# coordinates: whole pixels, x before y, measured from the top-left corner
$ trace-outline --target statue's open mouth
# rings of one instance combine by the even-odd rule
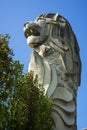
[[[28,26],[28,28],[25,28],[24,34],[27,39],[27,43],[28,43],[30,47],[35,48],[41,45],[46,41],[48,37],[46,36],[42,36],[42,30],[39,26],[35,25],[37,26],[33,25],[35,26]]]
[[[40,32],[35,29],[31,28],[29,28],[25,30],[25,37],[28,38],[30,36],[40,36]]]

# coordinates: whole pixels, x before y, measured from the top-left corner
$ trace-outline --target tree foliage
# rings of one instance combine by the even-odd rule
[[[9,35],[2,35],[1,33],[0,38],[0,130],[5,130],[6,127],[7,129],[8,130],[50,130],[52,129],[52,124],[50,114],[51,116],[51,101],[45,96],[44,95],[44,90],[42,86],[38,84],[38,77],[37,75],[34,79],[33,72],[32,72],[25,74],[23,72],[23,65],[21,65],[19,61],[14,61],[13,58],[14,55],[12,50],[9,46]]]
[[[51,103],[49,99],[45,96],[44,95],[44,91],[43,87],[38,84],[38,77],[36,76],[35,80],[34,78],[32,70],[31,72],[25,75],[25,85],[24,83],[26,90],[29,90],[26,92],[27,96],[26,95],[27,99],[24,101],[27,101],[28,107],[27,106],[28,110],[28,121],[27,125],[26,130],[52,130],[51,127],[52,129],[52,124],[50,114],[51,116]]]

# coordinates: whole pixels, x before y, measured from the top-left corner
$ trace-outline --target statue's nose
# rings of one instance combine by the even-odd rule
[[[24,22],[24,27],[26,27],[26,25],[30,22],[26,22],[25,24]]]

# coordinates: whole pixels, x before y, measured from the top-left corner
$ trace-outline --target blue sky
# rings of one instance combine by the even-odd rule
[[[87,53],[87,45],[86,41],[87,33],[87,0],[41,0],[13,0],[15,1],[9,0],[0,0],[0,33],[9,34],[11,37],[10,42],[10,46],[14,51],[15,54],[14,59],[16,60],[20,60],[21,63],[24,64],[24,70],[26,73],[29,62],[29,58],[30,54],[32,51],[32,49],[27,46],[25,36],[24,38],[23,29],[23,24],[27,21],[31,21],[35,20],[36,17],[43,13],[58,13],[65,17],[68,20],[72,27],[74,32],[75,32],[78,42],[80,48],[80,52],[82,64],[82,73],[81,84],[79,88],[78,89],[77,108],[77,122],[78,130],[80,130],[83,128],[87,128],[87,81],[86,77],[87,73],[87,57],[86,59]]]

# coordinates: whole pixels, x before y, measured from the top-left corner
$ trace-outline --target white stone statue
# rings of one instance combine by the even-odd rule
[[[77,130],[76,119],[76,104],[77,90],[80,83],[81,63],[79,53],[79,49],[77,41],[75,36],[69,23],[65,18],[58,14],[42,14],[33,22],[28,22],[24,24],[24,32],[26,39],[27,37],[27,42],[30,47],[34,49],[31,55],[28,71],[33,70],[35,75],[37,74],[39,78],[39,83],[42,84],[45,90],[45,95],[46,95],[51,99],[53,104],[52,109],[52,116],[51,114],[53,121],[53,129],[56,130]]]

